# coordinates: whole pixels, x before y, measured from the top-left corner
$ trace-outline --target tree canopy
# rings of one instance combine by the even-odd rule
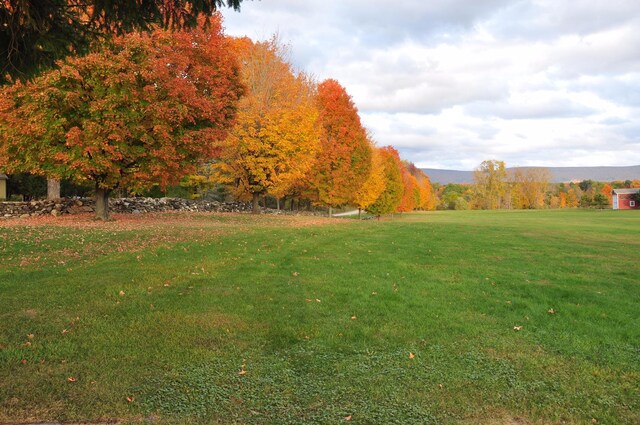
[[[148,30],[156,26],[168,29],[181,29],[195,26],[199,15],[211,16],[214,11],[223,6],[239,9],[242,0],[91,0],[4,0],[0,6],[0,85],[4,82],[7,74],[15,78],[26,78],[54,65],[55,61],[71,54],[86,54],[92,42],[106,34],[121,34],[137,30]]]
[[[333,207],[353,202],[356,193],[368,178],[372,164],[371,160],[372,148],[368,140],[366,132],[361,123],[357,108],[343,86],[333,79],[329,79],[322,82],[318,87],[318,106],[322,131],[320,141],[320,151],[313,171],[314,176],[311,186],[319,203]]]
[[[133,34],[118,38],[109,48],[81,57],[70,57],[60,63],[60,69],[49,71],[29,82],[5,86],[0,93],[0,166],[9,172],[23,171],[55,178],[66,178],[80,183],[88,181],[95,183],[97,199],[105,202],[109,191],[123,185],[135,192],[157,184],[164,186],[177,182],[184,174],[193,171],[198,160],[212,156],[216,141],[224,138],[235,117],[237,103],[244,90],[240,78],[236,59],[222,31],[220,15],[215,15],[208,31],[200,28],[172,33],[162,30],[145,35]],[[107,218],[106,211],[101,218]]]
[[[243,79],[249,91],[240,102],[237,122],[221,145],[220,160],[213,165],[221,182],[231,183],[233,191],[241,198],[252,197],[254,213],[258,213],[258,197],[267,194],[280,198],[287,194],[292,186],[309,172],[318,149],[319,138],[318,113],[315,103],[315,86],[305,74],[294,71],[287,59],[286,49],[275,38],[270,41],[255,44],[247,39],[237,40]]]
[[[404,184],[402,174],[402,164],[398,152],[391,146],[380,148],[379,152],[382,158],[385,180],[386,181],[385,188],[376,201],[367,208],[369,212],[379,217],[382,215],[393,213],[397,209],[401,202],[404,194]]]
[[[486,160],[481,163],[474,172],[474,178],[476,185],[476,203],[479,209],[496,209],[501,208],[506,190],[506,180],[507,176],[505,162],[496,160]]]

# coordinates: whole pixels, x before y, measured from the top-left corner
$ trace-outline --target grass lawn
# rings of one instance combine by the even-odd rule
[[[119,217],[116,222],[96,223],[85,217],[0,222],[0,423],[39,421],[81,422],[248,424],[352,423],[359,424],[512,424],[583,423],[640,424],[640,214],[634,211],[474,211],[413,214],[383,221],[235,215],[179,214]]]

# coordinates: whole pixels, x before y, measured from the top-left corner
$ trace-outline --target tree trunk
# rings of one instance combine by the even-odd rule
[[[253,193],[252,204],[252,213],[255,214],[259,214],[260,212],[259,200],[260,196],[259,193]]]
[[[360,208],[358,208],[358,219],[361,220],[362,218],[362,209]]]
[[[105,189],[96,187],[96,194],[95,192],[96,200],[96,208],[95,206],[96,219],[105,221],[109,220],[109,196],[110,190]]]
[[[329,216],[331,219],[332,215],[333,217],[332,206],[329,206]]]
[[[50,200],[56,200],[61,198],[60,187],[60,180],[52,179],[47,179],[47,199]]]
[[[279,213],[280,209],[280,198],[276,197],[276,204],[277,210]]]

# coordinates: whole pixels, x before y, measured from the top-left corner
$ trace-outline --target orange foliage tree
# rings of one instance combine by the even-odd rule
[[[329,79],[323,82],[318,86],[318,98],[317,103],[320,115],[321,130],[320,149],[312,174],[313,178],[309,184],[312,193],[312,197],[315,201],[330,207],[334,207],[354,201],[354,196],[365,182],[370,173],[372,149],[367,139],[366,132],[361,124],[357,109],[344,88],[337,81]]]
[[[559,195],[559,208],[563,208],[562,209],[567,207],[567,193],[565,192],[559,192],[558,197]]]
[[[243,79],[248,89],[247,96],[241,100],[236,124],[225,141],[221,143],[220,160],[213,165],[220,181],[231,185],[237,196],[253,198],[253,212],[258,213],[258,198],[269,193],[277,199],[287,194],[293,184],[308,174],[318,149],[319,138],[318,113],[315,104],[315,89],[309,78],[301,73],[296,74],[287,60],[285,50],[274,37],[271,41],[253,44],[248,38],[238,40]]]
[[[124,186],[135,192],[157,184],[164,186],[176,183],[183,175],[194,170],[197,160],[211,155],[216,141],[224,138],[235,116],[237,103],[243,91],[236,60],[222,31],[220,15],[215,15],[208,30],[197,29],[173,33],[159,30],[147,35],[131,35],[117,39],[107,49],[78,58],[69,58],[59,64],[60,69],[48,72],[26,84],[17,83],[3,88],[0,95],[0,165],[10,172],[28,172],[83,183],[89,180],[95,184],[97,218],[108,219],[108,196],[113,189]]]
[[[436,203],[436,199],[429,177],[420,169],[414,164],[408,161],[404,161],[404,164],[409,174],[415,178],[417,191],[414,195],[415,204],[413,209],[431,210],[435,209]]]
[[[420,198],[421,202],[419,207],[424,210],[433,210],[436,208],[437,200],[432,186],[429,177],[424,173],[424,178],[418,179],[420,187]]]
[[[420,203],[420,194],[417,179],[411,174],[407,168],[407,163],[402,160],[400,168],[401,172],[404,189],[403,187],[403,195],[397,208],[397,212],[409,212],[414,210]]]
[[[602,188],[601,192],[606,196],[609,202],[609,204],[612,204],[613,202],[613,198],[612,193],[613,189],[611,185],[607,183],[602,187]]]

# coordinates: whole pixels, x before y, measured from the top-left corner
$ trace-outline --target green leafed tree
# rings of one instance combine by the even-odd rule
[[[23,78],[32,76],[38,72],[54,65],[55,61],[71,54],[82,54],[87,52],[92,42],[107,34],[121,34],[141,29],[147,30],[155,26],[174,29],[181,29],[194,26],[199,15],[210,16],[218,8],[227,6],[239,9],[241,0],[91,0],[4,0],[0,6],[0,85],[4,82],[5,75],[10,75],[14,78]]]
[[[498,209],[502,207],[507,188],[506,180],[507,176],[505,163],[503,161],[491,160],[487,160],[482,162],[480,166],[474,171],[474,179],[476,188],[475,201],[476,207],[483,209]]]
[[[91,182],[95,185],[97,218],[108,219],[108,196],[111,191],[121,186],[133,191],[141,191],[155,184],[165,186],[176,183],[186,174],[193,171],[197,161],[212,156],[215,143],[224,138],[235,117],[237,103],[244,90],[235,57],[222,31],[220,15],[215,15],[208,30],[197,29],[172,33],[162,30],[143,35],[137,34],[119,38],[107,49],[81,57],[69,58],[59,64],[59,69],[49,71],[29,82],[5,86],[0,92],[0,167],[10,172],[26,172],[58,179],[69,179],[77,183]]]

